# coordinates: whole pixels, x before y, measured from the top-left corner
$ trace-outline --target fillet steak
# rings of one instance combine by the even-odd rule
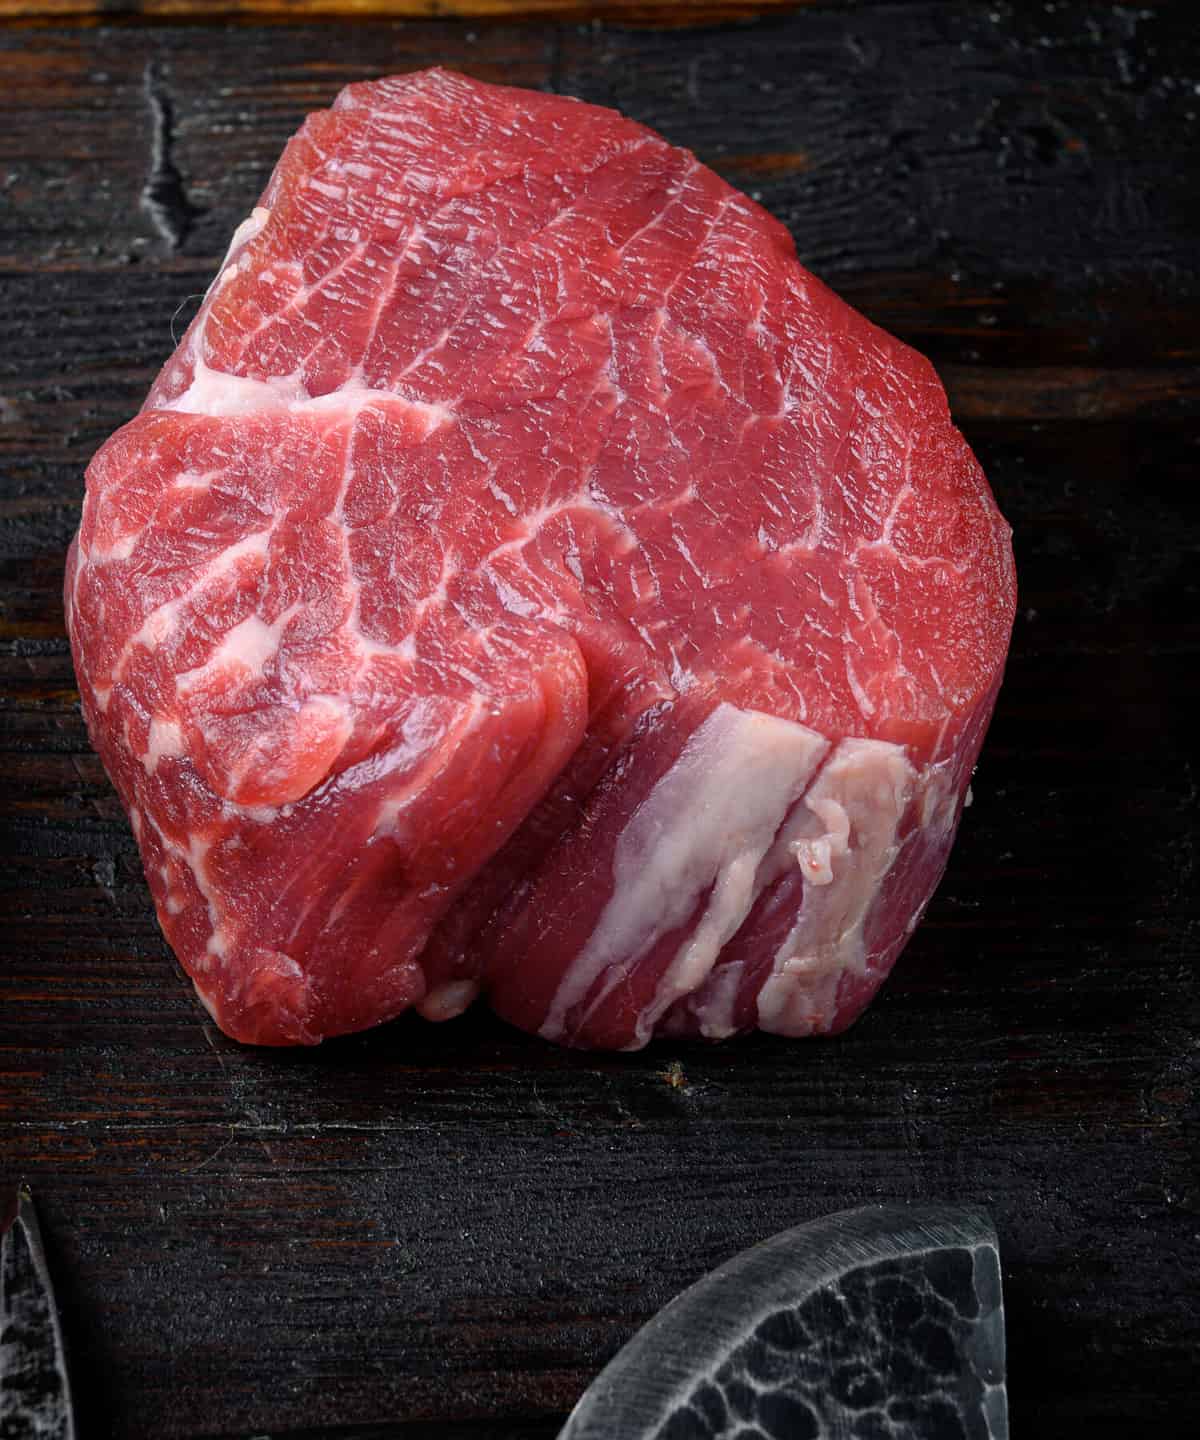
[[[929,363],[848,308],[799,265],[786,229],[687,153],[608,109],[433,70],[349,87],[292,138],[185,336],[137,415],[94,456],[64,585],[71,640],[88,729],[128,812],[163,929],[209,1011],[230,1036],[265,1044],[308,1043],[373,1025],[414,1006],[432,1020],[458,1015],[480,992],[514,1024],[572,1046],[636,1048],[655,1035],[723,1037],[757,1027],[790,1036],[839,1030],[855,1018],[887,973],[940,878],[1001,677],[1015,601],[1009,534]]]

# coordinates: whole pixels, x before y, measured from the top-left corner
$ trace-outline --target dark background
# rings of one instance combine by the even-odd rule
[[[671,30],[577,20],[589,7],[544,0],[559,19],[165,23],[116,5],[0,27],[0,908],[0,1183],[28,1176],[40,1203],[75,1366],[84,1437],[550,1437],[579,1392],[634,1328],[682,1287],[747,1244],[820,1213],[879,1199],[981,1202],[995,1215],[1004,1259],[1015,1437],[1198,1434],[1197,899],[1197,422],[1200,410],[1200,22],[1195,4],[912,3],[713,7],[753,17],[716,27],[692,4],[656,16],[696,23]],[[251,1053],[224,1039],[194,1003],[157,931],[131,836],[80,721],[58,590],[89,454],[134,411],[193,307],[290,131],[349,80],[431,63],[616,105],[697,153],[789,223],[802,259],[875,320],[932,355],[1014,530],[1022,594],[1007,681],[946,882],[893,978],[864,1020],[841,1040],[654,1047],[632,1058],[567,1054],[475,1014],[439,1029],[411,1019],[310,1053]],[[0,0],[0,12],[35,14],[54,0]]]

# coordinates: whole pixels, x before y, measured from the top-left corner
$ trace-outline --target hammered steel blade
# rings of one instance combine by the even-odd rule
[[[29,1190],[19,1187],[0,1244],[0,1440],[74,1440],[75,1428],[59,1320],[42,1245],[40,1230]]]
[[[789,1230],[741,1254],[681,1294],[637,1333],[584,1394],[560,1435],[561,1440],[693,1440],[736,1435],[768,1440],[927,1440],[938,1435],[970,1440],[1008,1440],[1002,1293],[997,1240],[991,1221],[983,1212],[946,1207],[883,1206],[844,1212]]]

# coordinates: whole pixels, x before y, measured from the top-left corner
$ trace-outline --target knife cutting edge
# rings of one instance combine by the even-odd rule
[[[1003,1310],[997,1238],[984,1212],[941,1206],[886,1205],[844,1212],[781,1233],[734,1258],[678,1296],[640,1330],[584,1393],[558,1440],[712,1440],[731,1435],[759,1440],[855,1440],[884,1435],[903,1440],[955,1435],[963,1440],[1008,1440]]]
[[[0,1435],[9,1440],[74,1440],[75,1424],[60,1323],[31,1191],[21,1184],[4,1212],[0,1245]]]

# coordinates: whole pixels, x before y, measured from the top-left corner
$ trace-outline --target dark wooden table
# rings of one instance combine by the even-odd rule
[[[1195,1436],[1200,1418],[1196,1113],[1198,573],[1197,422],[1200,417],[1200,256],[1192,207],[1200,198],[1200,30],[1193,5],[893,3],[772,11],[746,23],[659,31],[605,23],[422,21],[166,24],[129,15],[13,23],[0,30],[0,710],[4,821],[0,982],[0,1183],[27,1175],[41,1202],[77,1375],[85,1437],[549,1437],[586,1382],[641,1321],[698,1275],[754,1240],[823,1212],[883,1198],[982,1202],[1003,1239],[1015,1436]],[[434,62],[617,105],[696,151],[789,223],[803,259],[869,315],[933,356],[1014,529],[1023,592],[1007,682],[948,878],[895,976],[862,1023],[840,1041],[655,1048],[631,1058],[565,1054],[479,1014],[438,1029],[412,1019],[309,1053],[250,1053],[221,1037],[194,1004],[156,928],[130,833],[83,732],[62,621],[59,582],[89,454],[137,406],[289,132],[347,80]]]

